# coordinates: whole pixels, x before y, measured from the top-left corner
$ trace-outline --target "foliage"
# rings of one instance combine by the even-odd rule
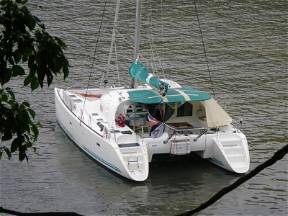
[[[27,148],[32,147],[33,142],[37,139],[39,133],[38,130],[37,124],[34,123],[33,120],[35,116],[35,112],[31,109],[29,103],[23,102],[20,104],[16,102],[15,97],[11,89],[8,88],[4,89],[0,89],[0,102],[1,100],[0,109],[1,114],[0,117],[1,126],[0,124],[0,130],[2,133],[2,141],[11,140],[14,134],[17,134],[11,144],[11,148],[9,150],[6,146],[2,146],[2,151],[0,151],[0,155],[4,150],[10,159],[11,156],[11,152],[19,151],[19,160],[28,159],[26,152]]]
[[[53,75],[63,74],[65,79],[68,75],[68,70],[69,64],[62,50],[66,48],[65,43],[60,38],[51,36],[46,30],[44,25],[37,17],[32,15],[26,5],[28,0],[1,0],[0,3],[0,135],[1,139],[0,150],[0,159],[4,151],[10,159],[12,152],[18,151],[20,160],[28,159],[26,153],[27,148],[32,147],[33,143],[37,140],[38,134],[38,128],[39,124],[35,123],[35,113],[30,107],[29,103],[25,101],[21,103],[17,102],[12,90],[6,87],[12,77],[22,77],[24,80],[24,86],[30,86],[32,91],[36,89],[40,86],[42,89],[45,79],[49,87],[53,80]],[[7,143],[11,143],[8,149]]]

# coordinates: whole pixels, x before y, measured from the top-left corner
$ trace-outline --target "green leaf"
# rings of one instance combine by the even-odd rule
[[[13,76],[25,75],[25,71],[24,70],[21,66],[17,65],[13,65],[12,69],[13,73]]]
[[[27,161],[27,157],[28,158],[26,154],[27,146],[26,145],[23,145],[19,146],[19,160],[22,161],[26,158]]]
[[[30,55],[32,56],[29,56],[28,63],[28,67],[31,69],[33,69],[33,66],[35,69],[35,62],[34,64],[35,60],[35,56],[34,55]]]
[[[12,139],[12,133],[9,129],[8,131],[4,131],[4,135],[2,137],[2,141],[6,141]]]
[[[30,84],[32,91],[38,88],[39,87],[39,83],[36,77],[34,75],[31,80],[31,86]]]
[[[7,56],[8,62],[12,65],[16,64],[15,63],[13,58],[11,57],[13,56]]]
[[[66,77],[67,77],[69,73],[68,66],[66,65],[63,67],[64,79],[66,79]]]
[[[3,85],[8,82],[11,78],[12,73],[12,69],[11,68],[8,68],[4,69],[2,72],[1,70],[0,77],[0,83]]]
[[[34,16],[34,18],[37,23],[41,22],[41,21],[38,17]],[[39,7],[41,7],[40,5]]]
[[[30,73],[25,79],[24,82],[24,86],[26,86],[30,84],[31,82],[32,77]]]
[[[39,70],[37,70],[37,74],[39,85],[40,83],[41,89],[43,86],[43,82],[45,77],[45,73],[43,71]]]
[[[32,131],[34,135],[34,139],[36,140],[39,134],[39,131],[36,125],[34,124],[33,123],[31,130],[32,128]]]
[[[11,145],[11,151],[12,153],[16,151],[23,142],[24,141],[23,137],[16,137],[13,141]]]
[[[19,50],[16,50],[13,54],[14,60],[16,64],[20,62],[21,58],[21,54],[20,54]]]
[[[47,78],[47,83],[49,87],[50,85],[51,84],[53,80],[53,76],[49,70],[49,73],[46,74]]]
[[[5,146],[4,151],[5,151],[7,155],[9,160],[11,159],[11,154],[10,150],[6,147]]]
[[[45,30],[45,25],[44,24],[40,22],[39,24],[38,22],[38,25],[41,29]]]
[[[23,105],[27,107],[30,107],[30,104],[26,101],[25,101],[21,103],[23,104]]]
[[[26,141],[25,143],[28,148],[32,147],[33,143],[29,141]],[[35,139],[35,141],[36,141],[36,140]]]
[[[8,95],[7,94],[3,94],[2,92],[0,99],[1,102],[9,100],[8,99]]]
[[[12,89],[8,87],[5,89],[12,99],[15,100],[15,96],[12,90],[10,90]]]
[[[26,16],[26,24],[30,30],[30,31],[34,30],[36,23],[36,19],[35,21],[34,17],[30,14]]]
[[[35,116],[35,111],[31,109],[28,109],[28,111],[34,120]]]
[[[27,157],[27,156],[25,152],[19,152],[19,160],[22,161]],[[27,159],[27,161],[28,161],[28,160]]]
[[[57,37],[54,37],[54,39],[60,47],[65,49],[66,47],[66,45],[63,40]]]

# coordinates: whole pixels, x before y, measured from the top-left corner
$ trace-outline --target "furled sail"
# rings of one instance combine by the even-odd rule
[[[139,81],[144,82],[155,88],[160,90],[161,94],[163,93],[165,95],[168,89],[169,85],[165,82],[162,81],[157,77],[150,73],[143,63],[142,64],[139,60],[135,60],[131,65],[129,69],[129,75],[133,77],[135,80]]]

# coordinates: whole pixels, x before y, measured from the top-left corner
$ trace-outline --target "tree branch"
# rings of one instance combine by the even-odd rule
[[[1,207],[0,208],[0,213],[5,213],[13,215],[22,216],[84,216],[74,212],[45,212],[39,213],[41,212],[37,213],[24,213],[20,212],[7,209],[5,209]]]
[[[241,177],[236,181],[232,184],[226,187],[225,187],[214,195],[207,201],[203,203],[199,206],[194,209],[184,213],[176,215],[179,216],[190,216],[204,209],[205,209],[217,201],[222,197],[229,192],[233,190],[250,179],[269,166],[270,166],[276,162],[276,161],[280,160],[287,154],[288,150],[288,145],[286,145],[279,150],[269,159],[263,163],[259,165],[254,169],[247,174]]]

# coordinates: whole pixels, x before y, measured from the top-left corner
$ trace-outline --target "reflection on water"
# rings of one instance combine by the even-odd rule
[[[216,97],[233,118],[244,118],[243,130],[249,142],[252,168],[269,158],[275,151],[287,143],[287,82],[287,32],[286,1],[277,0],[219,1],[198,1],[198,9],[214,86],[210,84],[195,12],[193,2],[188,0],[174,1],[146,1],[142,2],[143,14],[141,48],[145,63],[158,74],[162,74],[161,65],[166,77],[173,79],[184,85],[189,85],[208,91],[212,86],[216,93]],[[171,215],[191,209],[209,198],[221,188],[235,181],[239,177],[196,157],[173,158],[169,160],[163,158],[151,164],[149,179],[144,183],[135,183],[122,178],[112,173],[90,159],[73,144],[56,124],[54,102],[53,88],[46,88],[32,92],[24,87],[21,80],[14,80],[11,84],[20,99],[27,98],[33,106],[43,127],[37,145],[37,153],[29,155],[30,159],[29,163],[19,163],[15,157],[10,161],[0,160],[0,198],[1,206],[21,211],[75,211],[81,214],[90,215]],[[47,26],[48,31],[63,38],[68,46],[66,52],[71,64],[69,79],[65,82],[60,78],[55,78],[54,86],[67,87],[73,85],[86,87],[100,20],[100,16],[104,2],[99,0],[71,1],[48,1],[30,0],[30,5]],[[238,215],[288,215],[287,200],[287,156],[281,161],[275,164],[224,197],[212,206],[202,211],[199,215],[233,216]],[[121,1],[118,29],[116,37],[119,71],[122,85],[128,85],[127,71],[133,55],[134,14],[135,0]],[[96,87],[106,65],[110,43],[115,1],[108,0],[102,35],[96,57],[92,82]],[[116,67],[111,69],[108,75],[111,84],[116,83]],[[151,52],[151,41],[153,41],[153,52]]]

